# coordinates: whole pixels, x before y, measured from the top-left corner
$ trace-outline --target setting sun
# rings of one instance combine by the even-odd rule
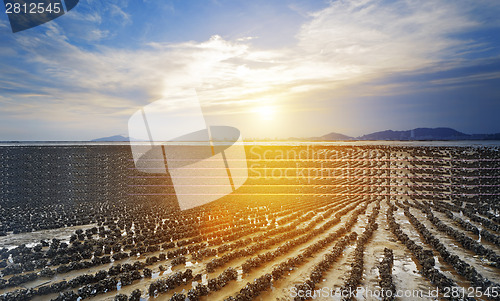
[[[274,107],[272,106],[261,106],[257,108],[256,107],[255,112],[259,114],[262,119],[266,120],[270,120],[274,119],[275,111],[276,111]]]

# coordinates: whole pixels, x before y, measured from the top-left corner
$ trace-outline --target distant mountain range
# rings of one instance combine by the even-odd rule
[[[129,137],[127,137],[120,135],[115,135],[113,136],[100,138],[91,140],[93,142],[126,142],[130,141]]]
[[[142,140],[129,137],[121,135],[115,135],[113,136],[100,138],[92,140],[90,141],[95,142],[127,142],[131,141],[136,142],[143,142],[146,140]]]
[[[416,128],[411,130],[401,131],[388,130],[376,132],[356,137],[352,137],[334,132],[328,134],[320,137],[315,137],[304,139],[307,140],[321,140],[325,141],[344,140],[396,140],[400,141],[423,140],[500,140],[500,133],[494,134],[466,134],[450,128],[440,127],[442,128]]]
[[[439,127],[441,128],[416,128],[411,130],[401,131],[388,130],[376,132],[356,137],[353,137],[338,133],[333,132],[319,137],[299,138],[291,137],[287,140],[302,140],[325,141],[363,140],[396,140],[400,141],[425,140],[500,140],[500,133],[492,134],[466,134],[450,128]],[[118,135],[107,137],[91,140],[94,142],[123,142],[130,141],[129,137]],[[139,141],[137,140],[132,138],[132,141]]]

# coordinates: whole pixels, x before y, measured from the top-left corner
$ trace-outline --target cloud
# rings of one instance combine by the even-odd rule
[[[79,47],[55,24],[49,24],[43,37],[21,35],[16,38],[17,45],[26,55],[27,62],[33,65],[35,73],[54,84],[42,87],[23,96],[12,91],[6,96],[17,101],[1,108],[0,114],[16,112],[32,119],[38,110],[43,110],[47,119],[52,117],[49,112],[57,112],[56,116],[66,121],[96,114],[116,118],[125,118],[138,107],[164,96],[180,94],[185,89],[197,88],[208,114],[247,114],[254,106],[270,103],[297,112],[313,108],[320,110],[336,91],[346,93],[344,87],[374,80],[390,74],[435,69],[452,68],[464,62],[463,54],[478,53],[488,47],[488,43],[478,44],[473,40],[460,38],[459,34],[485,26],[471,16],[470,10],[478,8],[468,6],[464,8],[456,1],[433,1],[429,2],[395,1],[332,1],[327,8],[311,14],[311,20],[302,25],[296,36],[297,42],[293,48],[259,49],[252,45],[252,38],[242,38],[232,41],[215,35],[203,42],[188,41],[180,43],[167,43],[147,42],[133,49],[97,45],[91,50]],[[373,86],[370,91],[354,91],[361,95],[386,94],[395,89],[395,84],[385,83],[379,86]],[[110,4],[110,11],[128,23],[131,17],[116,5]],[[110,32],[96,29],[89,32],[89,40],[99,40],[107,36]],[[92,14],[79,14],[72,18],[100,21],[100,16]],[[456,78],[432,83],[437,85],[458,83],[472,78]],[[492,73],[477,79],[497,77],[497,73]]]
[[[303,26],[298,36],[300,48],[307,54],[317,56],[316,61],[336,69],[354,70],[358,73],[365,74],[369,72],[412,70],[450,58],[453,54],[464,47],[463,42],[456,38],[451,38],[451,35],[468,30],[478,25],[461,12],[456,5],[450,4],[444,1],[436,1],[421,3],[417,3],[413,1],[401,1],[385,4],[381,1],[336,1],[329,7],[315,14],[312,22]]]
[[[78,11],[73,11],[69,14],[67,14],[67,18],[69,18],[73,20],[84,21],[92,23],[101,24],[102,22],[102,17],[99,13],[95,12],[90,12],[86,13]]]
[[[217,93],[212,94],[212,99],[239,99],[274,94],[283,99],[295,93],[311,93],[327,89],[334,91],[336,87],[368,81],[394,73],[439,68],[452,68],[464,62],[462,55],[472,52],[477,53],[482,51],[487,45],[478,45],[472,40],[462,40],[456,35],[481,27],[480,23],[475,20],[455,2],[435,1],[421,4],[409,1],[392,2],[388,4],[382,1],[335,1],[327,8],[312,14],[313,19],[302,26],[297,36],[298,42],[295,48],[262,51],[250,47],[237,60],[221,62],[217,67],[219,72],[212,72],[211,85]],[[245,76],[240,76],[243,69]],[[231,86],[227,81],[233,81]]]
[[[465,84],[473,82],[482,82],[487,80],[498,79],[500,78],[500,72],[487,72],[480,74],[476,74],[465,76],[449,78],[430,81],[431,84],[436,85],[450,85]]]
[[[110,4],[109,6],[109,10],[110,10],[112,16],[118,16],[122,18],[124,23],[125,24],[130,23],[131,21],[131,16],[124,11],[120,6],[114,4]]]
[[[57,98],[65,98],[69,108],[78,105],[87,106],[88,112],[110,107],[110,101],[101,101],[111,97],[122,99],[122,103],[131,106],[145,104],[149,100],[159,98],[166,92],[170,95],[183,89],[190,89],[199,85],[204,72],[210,72],[214,64],[245,52],[246,46],[228,42],[217,36],[203,43],[188,42],[174,45],[151,44],[140,51],[115,49],[106,47],[102,47],[97,51],[84,50],[70,43],[66,37],[61,33],[56,25],[52,25],[45,33],[45,38],[34,39],[28,36],[21,36],[17,38],[17,42],[27,54],[27,61],[37,67],[39,72],[50,78],[52,82],[57,84],[52,86],[47,94]],[[9,83],[9,86],[17,85],[17,91],[27,88],[23,82]],[[129,96],[136,94],[143,94],[146,99],[134,99]],[[55,103],[48,101],[42,105],[50,108]],[[38,88],[47,91],[48,87]]]

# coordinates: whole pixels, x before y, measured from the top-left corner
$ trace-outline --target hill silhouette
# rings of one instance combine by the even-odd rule
[[[450,128],[417,128],[411,130],[401,131],[397,131],[389,130],[377,132],[361,136],[356,139],[360,140],[464,140],[471,139],[473,135],[469,135]]]
[[[318,140],[322,141],[335,140],[352,140],[355,138],[342,134],[333,132],[328,134],[327,134],[320,137],[316,137],[308,138],[311,140]]]
[[[304,140],[340,141],[347,140],[401,140],[405,141],[422,140],[500,140],[500,133],[492,134],[467,134],[451,128],[443,127],[437,128],[417,128],[409,130],[400,131],[388,130],[375,132],[356,137],[353,137],[334,132],[318,137],[312,137]]]
[[[100,138],[91,140],[93,142],[126,142],[130,141],[129,138],[121,135],[115,135],[113,136]]]

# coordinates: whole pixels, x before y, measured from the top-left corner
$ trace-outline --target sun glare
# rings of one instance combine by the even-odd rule
[[[255,112],[259,114],[262,119],[266,120],[270,120],[274,119],[275,112],[275,108],[271,106],[261,106],[257,108],[256,108]]]

